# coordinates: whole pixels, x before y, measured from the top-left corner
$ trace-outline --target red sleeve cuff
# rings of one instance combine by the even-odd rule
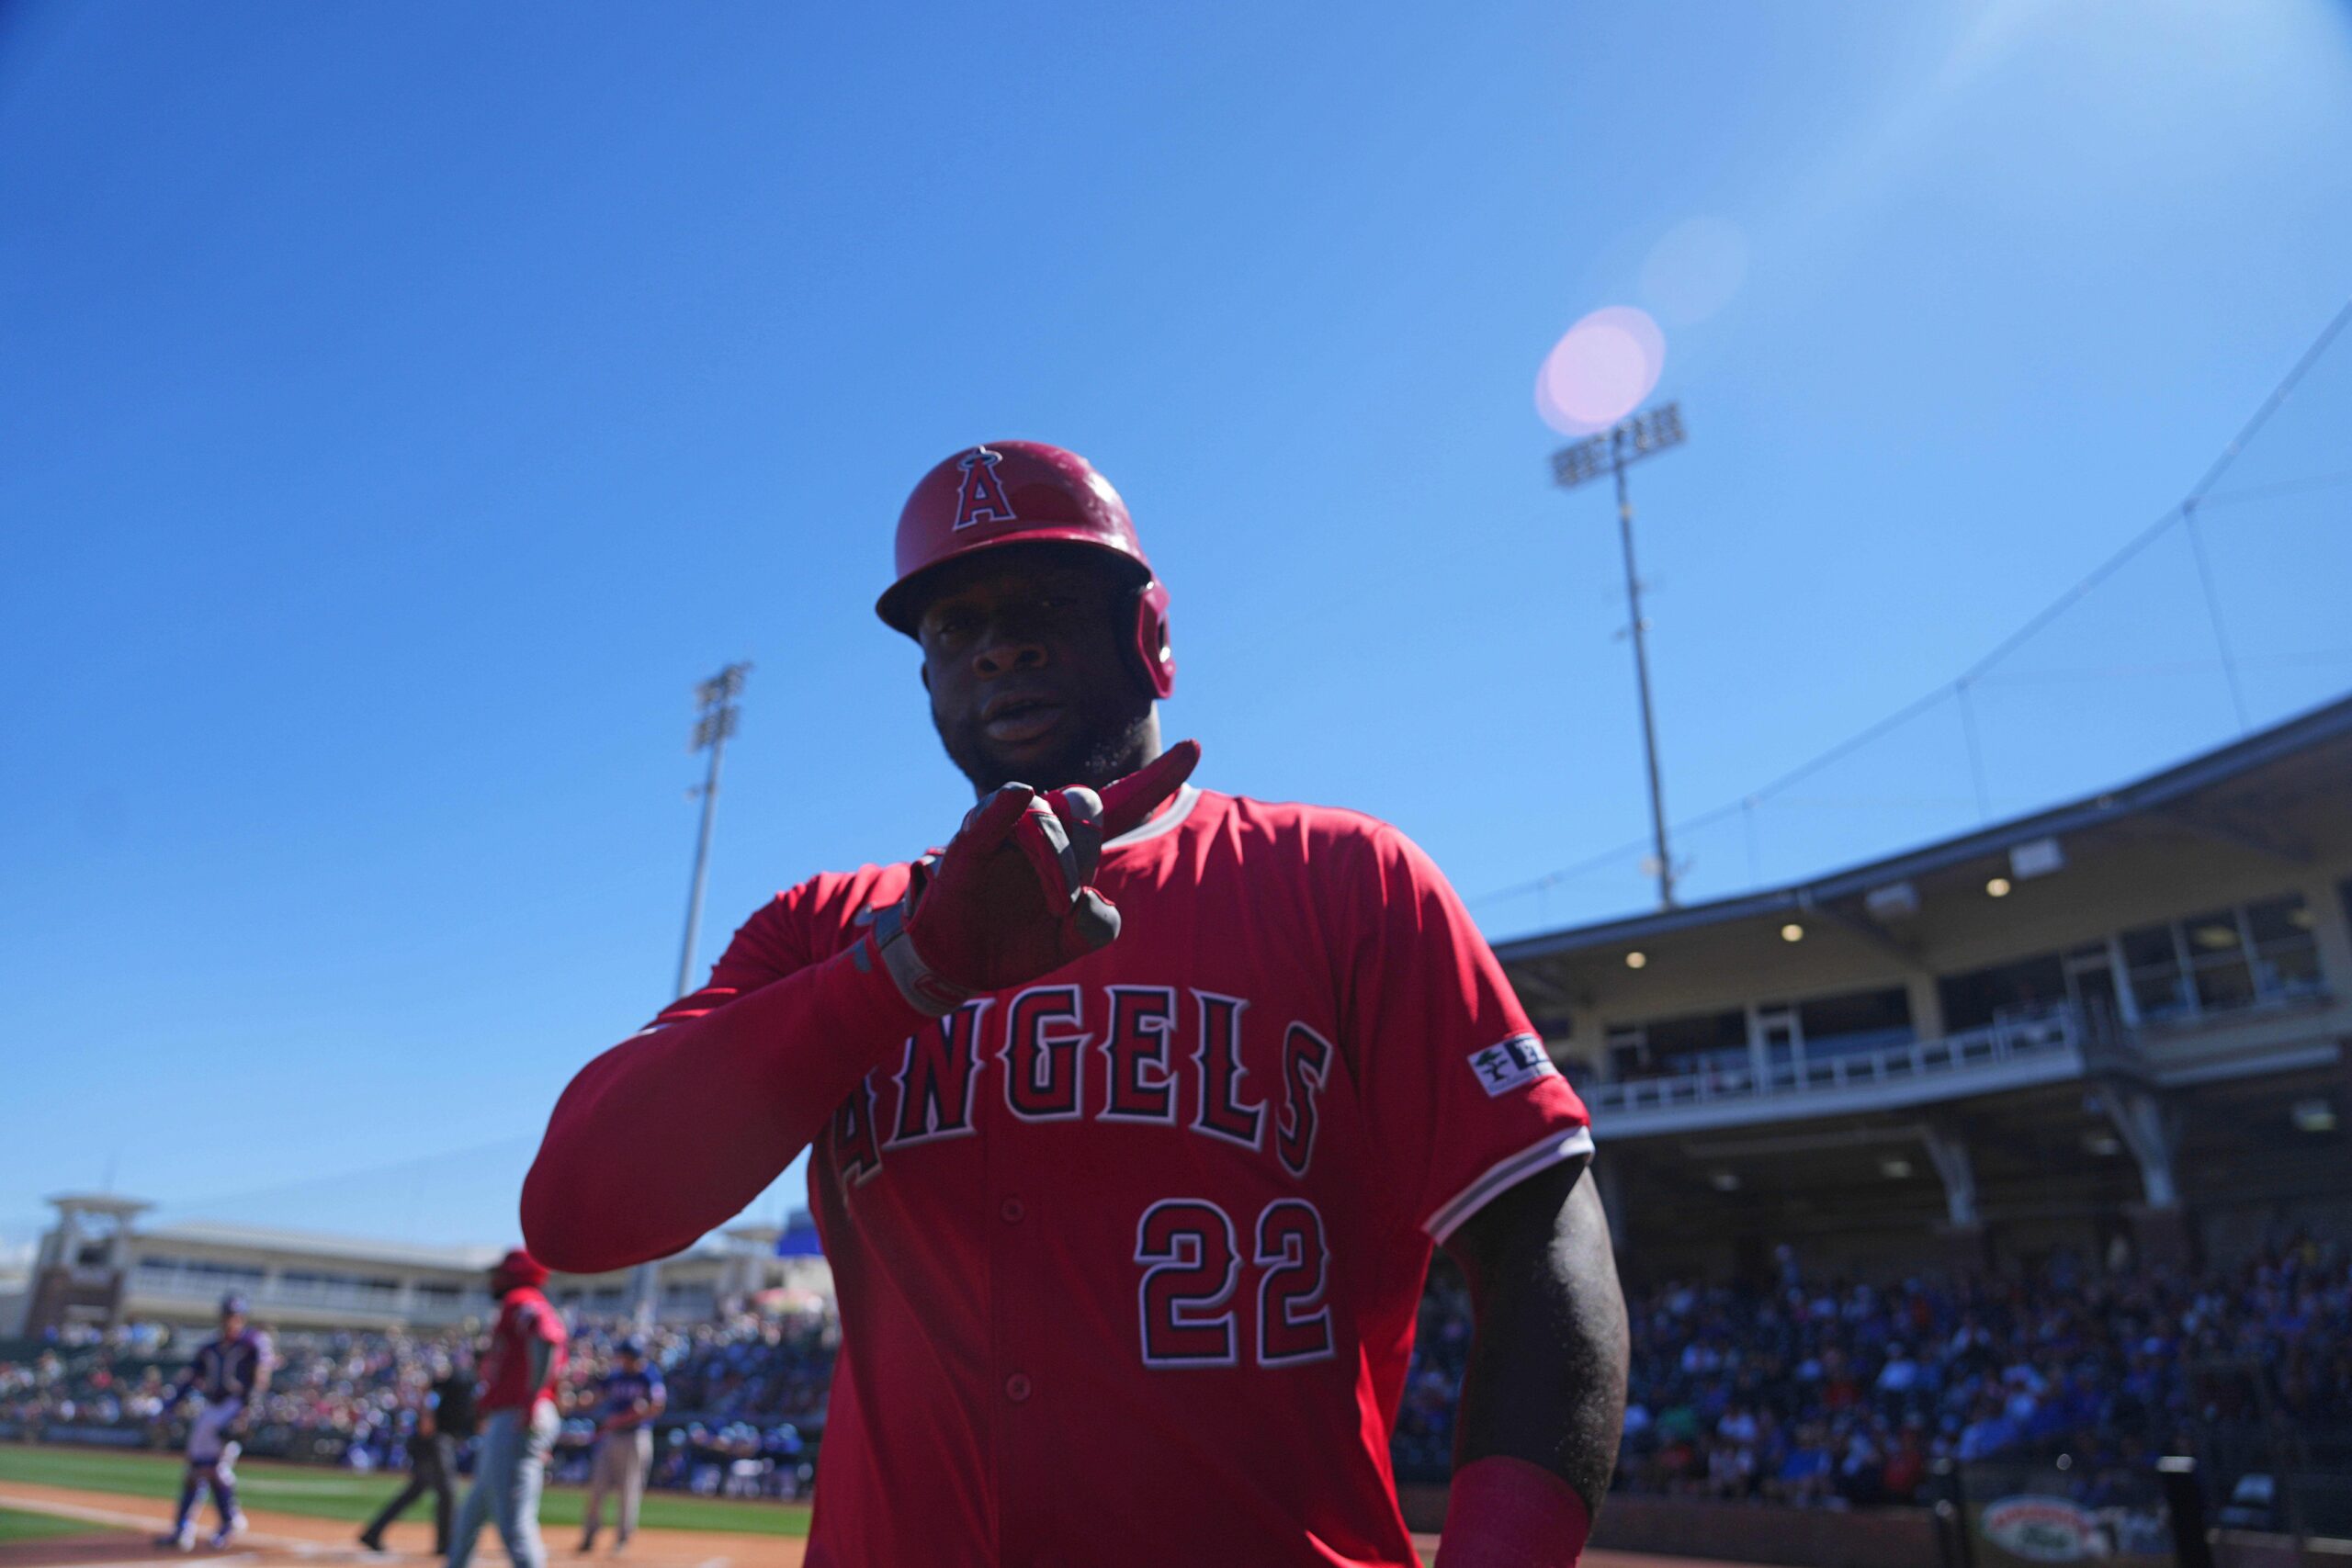
[[[1462,1468],[1453,1478],[1448,1511],[1435,1568],[1577,1568],[1590,1531],[1590,1512],[1581,1496],[1562,1478],[1542,1466],[1508,1455],[1490,1455]]]

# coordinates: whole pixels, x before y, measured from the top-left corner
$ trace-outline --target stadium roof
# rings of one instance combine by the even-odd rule
[[[143,1227],[137,1234],[145,1242],[220,1247],[343,1259],[396,1267],[442,1269],[464,1272],[486,1271],[504,1254],[504,1247],[485,1245],[440,1245],[394,1241],[198,1219]],[[774,1239],[775,1228],[753,1226],[724,1233],[755,1242],[763,1252]],[[670,1258],[718,1256],[729,1250],[707,1238]],[[742,1229],[758,1233],[744,1238]]]
[[[62,1208],[69,1205],[97,1213],[134,1215],[155,1207],[153,1201],[110,1191],[64,1191],[49,1195],[44,1201],[51,1205]]]
[[[1563,955],[1716,924],[1800,912],[1901,881],[1966,864],[2044,839],[2063,839],[2116,826],[2130,818],[2156,816],[2296,859],[2294,846],[2262,840],[2257,826],[2199,818],[2186,809],[2194,797],[2274,768],[2310,767],[2323,778],[2352,779],[2352,697],[2346,697],[2129,784],[1970,833],[1804,881],[1716,900],[1529,936],[1496,944],[1495,953],[1506,964]]]

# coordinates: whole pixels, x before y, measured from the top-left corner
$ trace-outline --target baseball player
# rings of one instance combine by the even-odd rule
[[[492,1287],[502,1305],[479,1366],[476,1407],[481,1427],[472,1484],[460,1509],[447,1552],[448,1568],[466,1568],[483,1524],[493,1517],[513,1568],[545,1568],[546,1556],[537,1519],[546,1465],[560,1424],[553,1393],[565,1367],[569,1331],[542,1292],[549,1270],[524,1248],[510,1249],[491,1271]]]
[[[1411,1565],[1387,1450],[1431,1246],[1443,1246],[1466,1271],[1477,1314],[1441,1568],[1566,1568],[1577,1561],[1617,1451],[1626,1355],[1623,1301],[1591,1179],[1589,1122],[1453,892],[1430,860],[1394,828],[1346,810],[1261,802],[1189,785],[1198,747],[1162,748],[1156,702],[1173,687],[1167,602],[1116,491],[1080,457],[1048,446],[1007,441],[965,450],[930,471],[904,507],[882,619],[917,640],[933,727],[980,798],[944,849],[913,862],[812,877],[752,914],[702,987],[582,1069],[558,1104],[522,1200],[531,1245],[569,1269],[608,1270],[678,1250],[739,1212],[801,1150],[843,1319],[808,1560],[811,1565]]]
[[[645,1478],[653,1458],[653,1425],[666,1404],[667,1393],[660,1368],[648,1358],[643,1340],[630,1336],[616,1346],[616,1366],[600,1380],[595,1398],[597,1425],[580,1554],[593,1552],[601,1525],[605,1497],[609,1490],[619,1493],[618,1526],[614,1551],[625,1549],[636,1528]]]
[[[186,1472],[172,1529],[156,1540],[157,1546],[187,1552],[194,1546],[196,1514],[201,1494],[209,1484],[220,1523],[209,1544],[218,1551],[243,1534],[247,1523],[237,1503],[233,1468],[251,1412],[266,1392],[273,1362],[268,1337],[249,1326],[244,1298],[232,1293],[220,1301],[220,1335],[200,1346],[191,1362],[166,1389],[163,1409],[169,1413],[193,1391],[204,1401],[190,1427],[186,1454]]]

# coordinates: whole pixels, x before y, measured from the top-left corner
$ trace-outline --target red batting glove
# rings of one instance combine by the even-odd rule
[[[1118,910],[1091,885],[1102,843],[1137,826],[1180,788],[1200,758],[1198,743],[1187,740],[1100,792],[1079,785],[1041,795],[1024,784],[1007,784],[976,805],[944,851],[916,863],[905,897],[875,919],[874,940],[886,966],[910,1003],[927,1016],[943,1016],[979,992],[999,990],[1039,977],[1114,941],[1120,928]]]

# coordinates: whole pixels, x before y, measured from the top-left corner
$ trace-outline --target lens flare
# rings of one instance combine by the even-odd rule
[[[1608,428],[1633,412],[1657,385],[1663,369],[1665,347],[1662,331],[1645,312],[1632,307],[1616,306],[1598,310],[1574,324],[1548,354],[1539,372],[1535,390],[1536,411],[1545,423],[1564,434],[1583,434]]]

